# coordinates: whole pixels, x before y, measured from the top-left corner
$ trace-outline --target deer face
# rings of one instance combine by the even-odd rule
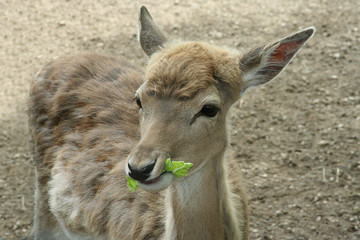
[[[176,179],[169,173],[162,173],[166,159],[170,157],[173,161],[181,161],[194,163],[189,175],[201,168],[209,161],[213,161],[222,154],[227,144],[226,127],[225,123],[228,110],[235,99],[235,92],[227,82],[231,74],[239,78],[240,71],[234,58],[224,51],[219,50],[220,55],[229,63],[233,61],[233,70],[228,70],[226,74],[222,73],[213,54],[214,49],[205,44],[189,42],[171,47],[153,56],[149,63],[145,76],[145,82],[136,92],[135,100],[139,108],[141,139],[128,158],[128,174],[133,178],[139,181],[141,187],[156,191],[165,188]]]

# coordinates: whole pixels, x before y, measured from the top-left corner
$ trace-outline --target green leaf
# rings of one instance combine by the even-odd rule
[[[182,163],[176,166],[178,167],[171,172],[177,177],[182,177],[187,176],[187,174],[189,170],[193,165],[192,163],[188,163],[180,162]]]
[[[136,180],[133,179],[128,176],[126,176],[127,178],[127,186],[131,192],[133,192],[138,188],[138,184]]]
[[[165,170],[166,172],[170,172],[177,177],[181,177],[186,176],[188,171],[193,165],[192,163],[186,163],[183,161],[172,161],[170,160],[172,159],[168,158],[165,163]]]

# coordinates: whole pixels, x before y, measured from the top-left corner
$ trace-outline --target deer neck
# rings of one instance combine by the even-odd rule
[[[235,218],[231,217],[233,213],[229,212],[229,205],[226,172],[224,168],[223,159],[224,153],[216,159],[209,159],[205,165],[201,169],[169,187],[166,197],[166,202],[167,216],[165,229],[165,239],[175,239],[179,240],[192,239],[232,239],[233,234],[227,231],[237,231],[232,229],[236,224],[232,223]]]

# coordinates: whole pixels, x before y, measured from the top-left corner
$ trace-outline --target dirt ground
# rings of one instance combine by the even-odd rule
[[[35,0],[31,1],[1,0],[0,6],[0,238],[7,240],[20,238],[26,235],[31,226],[33,213],[34,171],[29,151],[26,106],[27,93],[30,80],[40,67],[57,56],[84,51],[91,51],[124,55],[134,63],[145,66],[147,59],[136,40],[137,12],[140,4],[146,4],[157,22],[171,39],[205,40],[214,43],[236,47],[243,51],[269,42],[305,27],[313,25],[317,28],[316,34],[282,74],[272,83],[251,91],[235,106],[232,116],[233,129],[231,146],[242,168],[248,191],[251,214],[251,239],[360,239],[360,28],[360,0],[305,0],[301,1],[271,0],[201,0],[197,1],[185,0],[151,1],[123,0],[83,1],[77,0],[55,1]]]

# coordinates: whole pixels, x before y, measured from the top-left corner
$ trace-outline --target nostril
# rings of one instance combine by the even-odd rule
[[[137,170],[131,166],[129,162],[128,164],[128,167],[131,173],[132,172]]]
[[[135,168],[130,165],[130,163],[128,163],[128,167],[130,171],[129,172],[129,176],[134,179],[139,181],[143,181],[147,179],[150,175],[151,172],[154,168],[156,161],[155,159],[154,163],[151,164],[144,167],[140,169]]]

